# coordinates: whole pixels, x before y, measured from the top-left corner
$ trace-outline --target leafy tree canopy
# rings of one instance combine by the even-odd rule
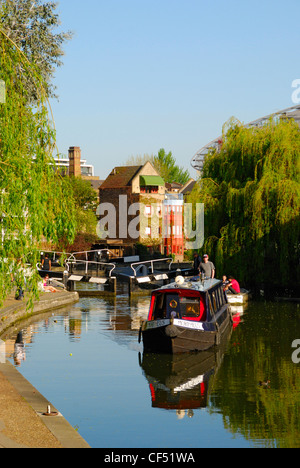
[[[55,68],[62,65],[62,58],[64,54],[62,45],[73,36],[70,32],[57,32],[60,25],[60,21],[59,16],[56,11],[57,3],[53,2],[46,2],[42,0],[0,0],[1,15],[0,20],[0,27],[6,34],[20,49],[32,64],[34,64],[39,71],[40,78],[42,79],[48,96],[55,97],[55,88],[52,82],[54,74]],[[19,75],[24,81],[24,85],[28,92],[28,98],[31,100],[37,100],[37,90],[35,85],[30,77],[23,74],[24,68],[22,63],[14,64],[19,70]]]
[[[10,281],[12,277],[24,280],[24,269],[27,263],[34,265],[40,260],[39,247],[42,241],[57,242],[59,238],[66,237],[71,242],[74,237],[76,227],[74,202],[65,181],[57,174],[52,156],[55,143],[55,133],[49,118],[45,89],[40,85],[42,79],[36,67],[29,61],[21,50],[8,37],[0,28],[0,79],[4,81],[6,86],[6,104],[0,104],[0,219],[1,226],[0,253],[0,303],[9,294],[15,284]],[[27,278],[27,286],[33,294],[37,293],[38,275],[33,269]],[[31,101],[32,88],[27,86],[30,81],[36,88],[36,102]],[[0,9],[0,23],[2,18]]]
[[[96,212],[98,201],[97,193],[93,188],[88,180],[83,179],[79,177],[69,177],[68,180],[69,186],[74,198],[76,208],[84,210],[90,210]]]
[[[160,149],[157,155],[147,155],[147,154],[136,156],[132,156],[126,161],[126,165],[144,165],[148,161],[152,163],[152,164],[167,184],[168,183],[176,182],[184,185],[190,179],[190,175],[188,171],[181,167],[177,165],[176,161],[171,152],[167,153],[164,149]]]
[[[202,178],[196,185],[189,198],[189,202],[205,204],[205,249],[215,261],[219,276],[226,272],[236,275],[242,283],[247,284],[282,286],[288,287],[299,286],[300,278],[299,258],[300,250],[300,132],[298,125],[293,121],[274,119],[261,128],[246,128],[241,125],[231,125],[223,138],[223,145],[220,152],[212,152],[206,159]]]
[[[167,153],[164,149],[160,149],[157,156],[154,156],[154,165],[157,170],[160,174],[163,179],[168,183],[177,182],[183,185],[187,182],[190,178],[189,172],[176,164],[176,161],[171,152]]]

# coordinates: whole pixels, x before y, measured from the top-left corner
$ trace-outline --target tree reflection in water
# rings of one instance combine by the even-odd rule
[[[235,330],[234,335],[221,367],[211,389],[210,402],[211,412],[217,411],[222,413],[225,427],[233,434],[242,434],[247,440],[264,441],[263,446],[286,448],[293,448],[300,447],[300,432],[299,419],[300,397],[300,367],[292,362],[292,344],[295,339],[300,337],[299,310],[295,304],[253,303],[249,307],[243,324]]]

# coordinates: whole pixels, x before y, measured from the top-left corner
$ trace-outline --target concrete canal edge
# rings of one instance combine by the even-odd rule
[[[36,415],[41,419],[41,423],[45,425],[50,432],[65,449],[70,448],[80,449],[84,448],[86,449],[91,447],[48,400],[33,387],[15,368],[12,364],[7,361],[5,364],[0,364],[0,371],[17,392],[20,396],[33,411],[32,416],[28,417],[26,423],[23,423],[24,431],[26,431],[26,424],[31,425],[31,420],[33,421],[34,416]],[[51,409],[51,413],[57,413],[57,416],[44,416],[49,405]],[[1,434],[0,432],[0,447],[1,445]],[[13,418],[13,412],[11,417]]]
[[[33,421],[38,417],[42,425],[44,425],[57,440],[61,444],[62,448],[91,448],[88,444],[51,403],[32,386],[18,371],[9,361],[0,362],[0,372],[4,378],[14,389],[20,397],[27,409],[30,409],[28,419],[22,423],[26,432],[26,425],[30,426]],[[26,303],[18,303],[15,301],[8,301],[0,311],[0,340],[4,332],[24,319],[37,315],[63,308],[78,302],[80,296],[75,292],[68,292],[64,291],[53,294],[43,294],[38,302],[34,303],[34,307],[31,311],[26,310]],[[0,447],[6,447],[3,438],[0,426]],[[49,405],[53,414],[58,413],[54,416],[45,416]],[[14,408],[11,408],[10,415],[13,425],[15,416],[14,413]],[[1,395],[3,404],[5,405],[5,395]],[[18,439],[9,443],[15,443],[18,447]]]
[[[0,338],[6,330],[17,324],[19,322],[25,319],[41,314],[69,306],[78,302],[79,300],[79,294],[75,292],[61,291],[63,292],[41,294],[39,301],[35,302],[32,309],[27,310],[26,305],[26,300],[19,302],[15,300],[8,300],[0,310]]]

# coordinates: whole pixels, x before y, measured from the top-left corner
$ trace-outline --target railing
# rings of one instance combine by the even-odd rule
[[[104,251],[106,255],[109,254],[113,258],[118,258],[120,257],[116,257],[112,251],[108,249],[99,249],[95,250],[85,251],[71,253],[55,251],[50,251],[44,250],[40,251],[41,255],[47,254],[51,254],[53,257],[53,261],[57,260],[61,257],[65,258],[67,260],[72,259],[76,259],[76,257],[81,255],[85,256],[85,260],[89,262],[89,255],[93,254],[97,254],[101,259],[101,256],[102,258]]]
[[[134,276],[137,277],[137,274],[140,269],[144,266],[150,265],[151,267],[151,273],[154,274],[154,263],[160,263],[169,261],[170,262],[169,267],[169,271],[171,271],[171,267],[173,263],[173,259],[171,258],[167,258],[163,259],[160,259],[152,260],[141,262],[139,262],[131,264],[131,267],[134,273]]]
[[[106,267],[111,267],[110,271],[108,272],[108,276],[110,277],[112,276],[112,272],[116,269],[116,265],[111,263],[97,262],[86,260],[88,261],[73,259],[69,258],[66,264],[69,274],[70,272],[70,266],[71,268],[71,273],[74,265],[84,265],[84,269],[86,276],[92,269],[93,268],[89,268],[90,265],[96,267],[92,270],[100,271],[98,270],[105,270],[108,268]]]
[[[92,260],[88,260],[90,255],[97,254],[100,259],[104,251],[107,256],[108,253],[113,254],[109,249],[99,249],[95,250],[70,253],[53,251],[47,251],[45,250],[41,251],[42,256],[47,253],[52,255],[52,261],[57,261],[59,257],[64,257],[64,266],[67,270],[68,275],[70,273],[70,269],[73,270],[74,265],[83,265],[85,273],[87,276],[90,270],[96,270],[97,272],[105,270],[109,268],[108,276],[111,277],[114,270],[115,270],[116,266],[115,264],[107,262],[101,262]],[[42,270],[42,266],[40,262],[36,265],[38,270]],[[85,260],[75,258],[81,255],[85,257]]]
[[[97,254],[100,259],[103,255],[103,252],[105,252],[106,256],[110,253],[113,258],[117,258],[119,257],[115,257],[114,253],[108,249],[96,249],[98,250],[93,250],[87,251],[77,252],[66,254],[67,256],[68,254],[68,260],[73,259],[71,258],[76,259],[76,255],[77,256],[85,255],[85,261],[89,261],[89,255],[92,254]]]

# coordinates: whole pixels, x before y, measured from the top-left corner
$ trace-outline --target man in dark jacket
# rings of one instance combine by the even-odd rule
[[[51,271],[51,260],[49,258],[48,254],[45,254],[45,258],[42,261],[42,269],[45,271]]]
[[[195,252],[194,255],[194,264],[193,269],[194,267],[194,273],[195,275],[199,275],[199,270],[202,259],[201,258],[197,252]]]

